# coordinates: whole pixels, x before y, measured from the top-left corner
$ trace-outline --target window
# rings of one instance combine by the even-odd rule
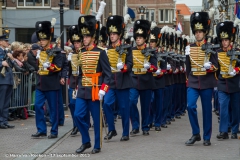
[[[159,22],[164,22],[164,10],[159,10]]]
[[[20,42],[27,43],[31,42],[31,38],[33,33],[35,32],[35,28],[16,28],[15,31],[15,40]]]
[[[139,19],[145,19],[145,16],[143,15],[139,15],[142,17]]]
[[[151,9],[149,9],[148,11],[147,9],[146,15],[146,19],[150,21],[155,21],[155,10]]]
[[[169,10],[165,10],[165,23],[168,22],[169,22]]]
[[[5,8],[6,6],[6,2],[5,0],[2,4],[2,8]]]
[[[18,0],[18,7],[50,7],[50,0]]]

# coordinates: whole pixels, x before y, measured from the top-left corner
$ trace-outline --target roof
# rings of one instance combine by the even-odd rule
[[[176,4],[176,7],[177,11],[180,10],[180,13],[178,14],[185,15],[191,15],[190,8],[185,4]]]

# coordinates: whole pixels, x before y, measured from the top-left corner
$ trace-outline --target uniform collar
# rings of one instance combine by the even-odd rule
[[[88,51],[90,51],[97,45],[93,44],[84,48]]]
[[[200,47],[207,42],[205,41],[207,40],[203,40],[199,42],[196,42],[196,44],[199,48]]]
[[[142,50],[146,48],[146,44],[145,44],[141,46],[137,46],[138,51],[139,50]]]
[[[232,49],[232,48],[231,44],[230,46],[226,48],[227,49],[222,48],[224,52],[226,52]]]
[[[112,47],[115,48],[121,45],[121,41],[119,40],[116,44],[112,44]]]

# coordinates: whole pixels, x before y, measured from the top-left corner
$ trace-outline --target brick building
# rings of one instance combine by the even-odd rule
[[[46,20],[51,21],[52,18],[56,18],[57,20],[55,27],[55,35],[60,36],[60,21],[59,4],[60,0],[6,0],[3,4],[2,11],[2,17],[3,21],[2,25],[3,27],[7,26],[11,30],[10,37],[10,42],[15,41],[30,42],[32,33],[35,31],[35,25],[36,21],[44,21]],[[81,4],[82,0],[63,0],[64,4],[64,38],[67,42],[67,28],[71,25],[77,24],[79,16],[81,16],[80,12]],[[104,25],[106,19],[103,19],[109,17],[109,13],[115,15],[113,14],[123,15],[124,17],[124,12],[125,0],[105,0],[106,4],[105,10],[101,20]],[[92,15],[96,15],[99,8],[98,0],[92,0]]]
[[[150,21],[154,21],[157,23],[159,27],[164,27],[162,26],[167,25],[171,27],[176,24],[175,17],[175,1],[173,0],[128,0],[127,3],[128,7],[129,7],[134,10],[134,11],[136,15],[136,19],[146,19]],[[147,8],[147,10],[146,14],[142,15],[141,14],[137,14],[137,8],[141,7],[142,6]]]

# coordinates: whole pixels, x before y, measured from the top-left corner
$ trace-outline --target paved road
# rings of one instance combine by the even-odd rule
[[[40,156],[48,156],[44,158],[37,157],[37,159],[55,159],[62,157],[64,157],[59,159],[70,159],[65,156],[69,156],[73,159],[79,159],[80,156],[91,156],[85,159],[101,160],[102,159],[115,159],[119,160],[124,159],[129,159],[134,160],[145,159],[152,160],[150,159],[183,160],[240,160],[240,140],[231,140],[219,141],[215,138],[218,133],[218,127],[217,116],[213,114],[212,145],[210,146],[203,146],[202,141],[197,143],[193,146],[184,146],[185,141],[191,137],[191,130],[187,115],[169,125],[169,127],[159,132],[157,132],[152,129],[149,136],[143,136],[142,133],[134,137],[130,137],[130,140],[126,142],[120,142],[121,134],[121,122],[119,119],[116,124],[118,135],[108,142],[103,142],[102,152],[94,155],[90,154],[92,148],[87,150],[85,155],[76,155],[75,151],[81,144],[81,137],[79,134],[75,137],[71,137],[69,132],[72,126],[70,117],[66,117],[66,121],[65,126],[59,128],[59,138],[55,140],[42,139],[38,140],[30,138],[30,135],[36,131],[33,117],[25,121],[17,121],[15,122],[16,128],[12,130],[1,130],[1,136],[4,138],[0,140],[0,154],[4,157],[6,153],[18,153],[21,155],[24,153],[44,153]],[[198,109],[198,116],[201,128],[201,135],[202,133],[202,123],[201,106]],[[34,159],[33,154],[25,158],[21,157],[16,159]],[[90,129],[91,138],[93,139],[93,128]],[[21,126],[22,122],[26,125]],[[12,157],[7,159],[13,159]]]

